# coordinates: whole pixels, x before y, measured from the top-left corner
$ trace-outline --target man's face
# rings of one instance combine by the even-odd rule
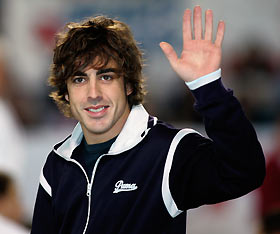
[[[127,97],[132,91],[129,86],[125,88],[123,77],[116,74],[117,67],[115,62],[111,61],[106,66],[96,70],[91,67],[86,68],[84,72],[78,72],[67,80],[67,84],[68,94],[64,97],[69,101],[72,114],[80,123],[86,140],[88,144],[94,144],[104,142],[111,139],[119,134],[129,114],[130,110]]]

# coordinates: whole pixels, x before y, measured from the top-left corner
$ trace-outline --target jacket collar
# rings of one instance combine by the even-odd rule
[[[108,153],[109,154],[117,154],[132,148],[136,145],[145,137],[149,130],[148,125],[149,115],[143,106],[144,105],[137,105],[133,106],[131,110],[127,120],[123,128],[118,136],[116,140],[112,145]],[[59,155],[67,159],[70,159],[73,151],[82,141],[83,135],[82,128],[79,122],[74,129],[70,137],[58,148],[54,151]],[[156,118],[154,118],[154,125],[156,122]]]

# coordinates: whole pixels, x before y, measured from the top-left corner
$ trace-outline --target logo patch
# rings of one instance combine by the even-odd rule
[[[136,184],[137,183],[131,183],[133,184],[128,183],[124,183],[124,181],[122,180],[120,180],[116,182],[114,191],[112,192],[115,193],[123,192],[126,191],[124,192],[129,191],[133,191],[137,189],[138,188]]]

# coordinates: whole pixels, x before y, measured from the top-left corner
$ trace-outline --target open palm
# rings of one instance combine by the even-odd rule
[[[160,45],[163,51],[170,63],[175,72],[185,81],[188,82],[207,74],[213,72],[219,68],[221,63],[222,51],[222,43],[225,29],[225,25],[223,21],[219,21],[215,42],[212,42],[213,32],[213,15],[212,10],[207,10],[205,13],[205,31],[203,36],[202,23],[202,16],[201,9],[198,5],[194,8],[193,25],[193,34],[192,32],[191,15],[192,13],[190,9],[187,9],[184,14],[183,21],[183,50],[179,59],[175,51],[171,45],[165,42],[161,42]]]

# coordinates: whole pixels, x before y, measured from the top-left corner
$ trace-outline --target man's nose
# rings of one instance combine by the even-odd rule
[[[102,94],[101,89],[98,83],[97,79],[91,79],[89,83],[87,93],[88,91],[87,97],[88,95],[88,100],[91,104],[96,105],[102,98]]]

